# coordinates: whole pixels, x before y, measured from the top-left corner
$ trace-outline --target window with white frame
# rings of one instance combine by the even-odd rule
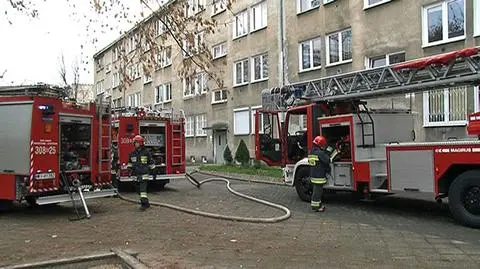
[[[250,134],[250,112],[248,108],[249,107],[246,108],[234,109],[234,135],[246,135]]]
[[[251,130],[250,134],[255,134],[256,114],[257,110],[261,108],[261,106],[253,106],[255,107],[251,107]],[[264,119],[263,114],[260,114],[259,131],[259,133],[263,133],[264,127]]]
[[[425,46],[435,45],[460,40],[465,38],[465,0],[450,0],[446,1],[442,1],[438,3],[424,7],[423,10],[422,22],[423,44]]]
[[[390,0],[364,0],[364,8],[374,7],[375,6],[385,3],[392,1]]]
[[[146,84],[152,82],[152,76],[150,73],[149,75],[145,74],[144,77],[144,84]]]
[[[158,19],[155,24],[155,30],[156,36],[160,36],[161,35],[167,31],[167,26],[166,28],[165,23],[167,23],[166,19],[167,19],[166,17],[162,17],[162,20]]]
[[[171,46],[167,46],[169,47],[166,47],[160,51],[157,58],[159,67],[164,68],[171,65],[172,63],[172,50]]]
[[[96,85],[96,91],[97,95],[103,93],[105,91],[104,84],[104,80],[101,80],[97,82]]]
[[[115,62],[119,59],[119,47],[115,47],[112,52],[112,63]]]
[[[252,82],[268,79],[268,54],[262,54],[264,55],[260,55],[253,57],[252,62]]]
[[[215,15],[216,15],[226,10],[227,4],[226,0],[213,0],[212,11],[212,16]]]
[[[480,34],[480,0],[473,0],[473,8],[474,26],[474,36],[479,36]]]
[[[252,32],[267,27],[267,1],[264,1],[251,7],[251,24],[250,31]]]
[[[234,86],[243,85],[248,83],[249,81],[249,60],[247,59],[243,59],[245,60],[241,60],[234,63],[234,78],[235,78],[234,82]]]
[[[195,133],[196,136],[206,136],[207,134],[206,130],[202,129],[206,127],[207,127],[207,119],[206,114],[200,114],[202,115],[197,115],[195,121],[196,124]]]
[[[212,51],[212,55],[214,60],[215,59],[220,58],[227,55],[228,50],[227,48],[227,44],[228,43],[224,42],[223,43],[213,46]]]
[[[204,0],[188,0],[186,11],[186,16],[189,17],[195,15],[204,10],[206,5],[205,6],[206,1]]]
[[[221,103],[223,103],[227,101],[227,90],[223,89],[224,90],[216,90],[212,92],[212,104]]]
[[[183,82],[184,93],[184,97],[190,97],[195,95],[196,94],[203,94],[207,92],[208,90],[208,74],[204,72],[200,72],[190,77],[186,77]]]
[[[97,72],[103,69],[104,67],[104,56],[100,56],[96,61]]]
[[[249,25],[248,18],[249,20],[248,11],[246,10],[235,15],[234,22],[234,26],[233,37],[236,38],[243,36],[248,34],[249,30]]]
[[[312,9],[317,8],[320,6],[320,0],[297,0],[297,13],[301,13]]]
[[[328,35],[326,39],[327,61],[327,65],[344,63],[352,61],[352,32],[350,28],[345,30]]]
[[[156,87],[155,88],[155,104],[158,104],[170,102],[172,99],[171,83],[164,83],[166,84],[159,85]]]
[[[129,95],[127,101],[128,99],[128,106],[133,107],[137,107],[141,106],[141,94],[142,93],[138,92],[137,93]]]
[[[449,125],[461,125],[466,124],[467,118],[467,86],[461,86],[459,87],[455,87],[443,89],[427,91],[423,93],[424,119],[424,126]]]
[[[119,86],[120,84],[120,74],[117,72],[113,74],[112,79],[112,88],[115,88]]]
[[[116,98],[118,99],[114,99],[113,102],[113,106],[114,108],[118,108],[122,106],[122,98]]]
[[[406,61],[405,60],[405,52],[397,52],[399,53],[394,53],[368,58],[367,68],[374,68],[391,65]]]
[[[192,116],[187,116],[185,119],[185,137],[193,137],[194,135],[194,117]]]
[[[318,37],[313,39],[302,42],[299,46],[299,57],[300,61],[299,65],[300,67],[300,71],[304,71],[309,70],[316,69],[321,67],[321,41],[320,37]]]
[[[183,53],[184,57],[189,57],[197,54],[203,50],[204,46],[204,32],[202,31],[203,32],[196,33],[193,40],[193,44],[187,40],[184,40],[183,43],[184,50]]]

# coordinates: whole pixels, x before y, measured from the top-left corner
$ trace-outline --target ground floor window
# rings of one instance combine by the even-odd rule
[[[423,103],[424,125],[427,126],[446,126],[465,125],[467,122],[467,115],[479,110],[479,105],[478,88],[471,86],[460,86],[458,87],[454,87],[427,91],[423,93]]]

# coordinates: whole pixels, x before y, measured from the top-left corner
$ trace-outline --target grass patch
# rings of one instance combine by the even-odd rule
[[[200,171],[207,171],[212,172],[241,174],[268,177],[273,177],[282,178],[283,176],[282,170],[280,168],[268,167],[262,167],[258,168],[252,167],[245,167],[233,165],[208,165],[204,166],[200,166]]]

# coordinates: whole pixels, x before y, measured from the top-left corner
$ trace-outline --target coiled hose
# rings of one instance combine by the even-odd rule
[[[208,182],[219,181],[225,182],[228,190],[235,195],[242,197],[255,202],[279,209],[286,213],[282,216],[278,217],[266,218],[244,217],[217,214],[196,210],[186,208],[170,204],[152,201],[148,202],[152,205],[164,207],[192,214],[218,219],[237,221],[241,222],[262,223],[274,223],[286,220],[286,219],[290,218],[291,214],[290,210],[287,207],[257,198],[238,192],[231,188],[229,180],[225,178],[219,177],[212,177],[199,182],[192,177],[192,174],[186,172],[186,179],[198,188],[203,184]],[[120,199],[130,202],[139,204],[138,200],[129,198],[122,195],[117,190],[117,194]]]

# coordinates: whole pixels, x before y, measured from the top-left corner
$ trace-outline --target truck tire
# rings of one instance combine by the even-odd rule
[[[480,228],[480,170],[471,170],[463,173],[456,177],[449,187],[448,202],[451,214],[456,220],[466,226],[474,228]]]
[[[297,194],[302,201],[309,202],[311,201],[311,197],[313,188],[311,183],[310,180],[310,172],[308,167],[300,167],[295,174],[295,176],[294,183]]]

